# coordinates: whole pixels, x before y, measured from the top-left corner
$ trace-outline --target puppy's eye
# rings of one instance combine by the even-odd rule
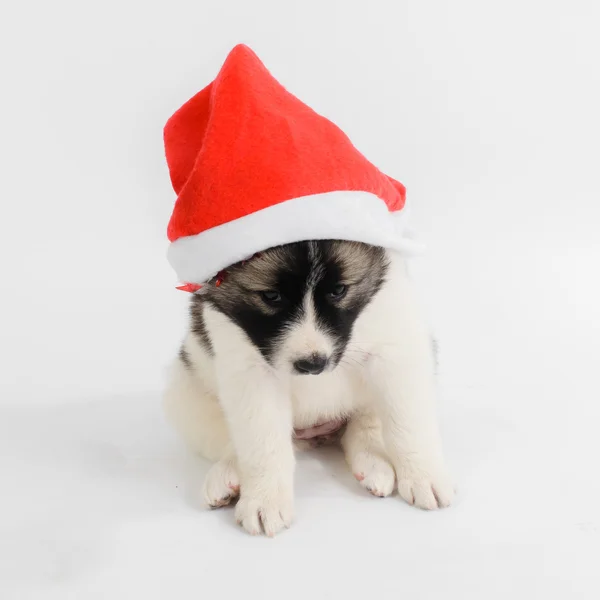
[[[337,284],[332,290],[327,293],[328,297],[334,300],[339,300],[344,297],[347,291],[347,286],[342,284]]]
[[[276,291],[265,291],[260,293],[262,300],[267,304],[271,306],[276,306],[282,302],[282,297],[280,293]]]

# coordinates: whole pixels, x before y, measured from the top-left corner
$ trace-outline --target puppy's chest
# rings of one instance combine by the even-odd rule
[[[294,427],[299,428],[305,428],[334,419],[347,416],[352,413],[360,402],[360,383],[357,377],[347,372],[335,372],[316,376],[303,376],[295,377],[292,383],[292,397],[294,420]]]

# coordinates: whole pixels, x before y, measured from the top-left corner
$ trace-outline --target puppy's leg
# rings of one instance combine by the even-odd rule
[[[409,503],[421,508],[430,509],[448,506],[453,499],[454,489],[445,467],[435,412],[433,368],[429,338],[425,335],[419,335],[412,338],[405,346],[385,349],[371,363],[371,377],[377,393],[376,397],[381,417],[384,443],[388,454],[395,468],[400,496]]]
[[[203,494],[205,503],[212,508],[216,508],[228,505],[233,500],[239,495],[240,487],[240,483],[235,456],[231,452],[213,465],[206,476],[204,484],[204,490]]]
[[[349,421],[341,442],[346,458],[354,476],[366,490],[376,496],[383,497],[391,494],[394,488],[395,478],[395,472],[386,455],[382,437],[381,422],[375,414],[363,412],[355,414]]]
[[[229,365],[221,374],[219,383],[220,397],[226,413],[238,462],[241,496],[236,508],[236,519],[250,534],[259,534],[262,528],[267,535],[271,536],[290,524],[293,516],[293,485],[294,459],[292,443],[292,425],[291,404],[287,389],[279,383],[276,377],[261,365],[238,370]]]
[[[207,309],[207,323],[211,329],[211,338],[215,347],[215,366],[220,402],[226,417],[237,462],[241,494],[236,510],[236,519],[250,534],[259,534],[262,528],[267,535],[271,536],[290,524],[293,516],[293,479],[295,462],[292,443],[292,408],[288,381],[279,377],[265,362],[261,355],[247,340],[239,328],[220,313]]]
[[[387,281],[374,301],[368,308],[369,312],[357,333],[357,339],[370,339],[374,343],[368,363],[367,383],[373,390],[373,400],[381,418],[383,437],[387,453],[395,469],[400,496],[409,503],[427,509],[448,506],[453,499],[454,491],[444,463],[435,408],[435,367],[430,335],[422,317],[419,302],[407,273],[405,263],[399,255],[390,252],[390,268]]]

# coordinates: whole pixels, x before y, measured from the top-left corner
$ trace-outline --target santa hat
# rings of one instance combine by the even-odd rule
[[[254,53],[246,45],[238,45],[229,54],[216,79],[182,106],[167,122],[164,132],[166,155],[172,183],[177,197],[168,229],[170,243],[168,258],[180,281],[189,284],[201,284],[226,267],[272,246],[313,239],[335,239],[357,241],[398,250],[409,250],[413,244],[404,236],[407,211],[404,186],[381,172],[363,156],[337,126],[308,107],[278,83]]]

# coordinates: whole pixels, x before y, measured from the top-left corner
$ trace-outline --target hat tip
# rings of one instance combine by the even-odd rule
[[[256,65],[262,65],[262,61],[258,56],[247,44],[240,43],[235,46],[232,49],[228,54],[224,64],[224,68],[249,68]]]
[[[242,43],[239,43],[233,47],[228,56],[239,54],[249,56],[256,56],[255,52],[246,44]]]

